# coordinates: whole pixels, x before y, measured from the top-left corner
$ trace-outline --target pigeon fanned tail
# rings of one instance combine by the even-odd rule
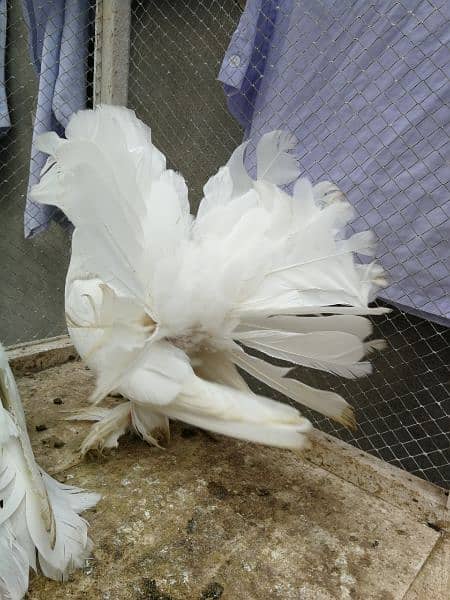
[[[66,282],[66,314],[70,335],[78,351],[98,378],[93,400],[98,403],[107,393],[119,392],[128,402],[99,417],[84,448],[112,445],[131,427],[151,444],[164,445],[168,439],[168,418],[178,419],[220,433],[255,442],[291,448],[303,447],[311,425],[295,408],[252,393],[238,368],[302,405],[350,427],[355,427],[354,413],[344,398],[333,392],[311,388],[292,378],[291,368],[298,365],[348,378],[367,376],[372,370],[366,355],[383,347],[379,340],[372,340],[372,326],[367,317],[388,312],[385,307],[369,306],[381,286],[386,284],[382,270],[373,260],[374,236],[368,232],[344,235],[355,215],[353,208],[333,182],[324,181],[314,185],[299,176],[299,165],[292,152],[298,142],[289,132],[275,131],[263,134],[256,147],[256,179],[251,178],[244,163],[251,146],[245,141],[206,183],[196,218],[190,215],[186,183],[181,176],[167,169],[164,156],[153,146],[150,130],[125,108],[101,106],[91,111],[80,111],[70,122],[63,141],[50,134],[42,139],[42,147],[50,156],[39,185],[31,192],[34,200],[60,207],[74,224],[71,261]],[[282,360],[292,365],[288,370],[273,366],[272,360]],[[360,262],[356,254],[367,256],[373,262]],[[250,356],[251,351],[260,351],[262,358]],[[283,187],[294,182],[291,194]]]

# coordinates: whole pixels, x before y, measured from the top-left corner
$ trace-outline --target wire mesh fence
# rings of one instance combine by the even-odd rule
[[[387,298],[409,310],[394,309],[390,315],[375,320],[376,333],[388,341],[388,349],[374,359],[374,375],[358,380],[347,380],[300,368],[297,375],[307,384],[337,390],[356,407],[358,431],[351,432],[314,413],[305,411],[317,427],[443,487],[450,482],[449,444],[448,333],[445,291],[448,287],[448,248],[435,230],[446,217],[447,179],[443,169],[448,138],[443,131],[445,95],[448,99],[448,80],[444,73],[450,57],[442,53],[445,17],[443,3],[405,2],[248,2],[224,1],[181,2],[137,0],[132,5],[129,104],[152,128],[156,142],[188,180],[193,208],[197,206],[205,180],[223,164],[244,135],[250,142],[247,165],[252,169],[255,143],[263,132],[283,128],[296,133],[302,148],[297,150],[302,170],[314,180],[331,179],[344,190],[360,216],[353,224],[354,230],[374,229],[379,240],[378,255],[392,283]],[[432,38],[432,44],[424,51],[423,38]],[[255,389],[274,395],[254,380]],[[431,318],[416,316],[428,311]],[[389,45],[389,57],[382,50]],[[374,100],[383,97],[379,106]]]
[[[88,0],[73,2],[20,2],[1,0],[0,5],[0,183],[0,276],[1,280],[0,311],[1,318],[0,337],[4,344],[14,344],[59,335],[66,332],[64,317],[64,281],[70,254],[70,238],[61,216],[54,211],[39,210],[27,201],[28,184],[37,180],[45,157],[37,152],[33,144],[33,135],[51,129],[61,133],[72,110],[93,104],[93,38],[95,9]],[[51,227],[47,233],[41,233],[46,226]],[[25,239],[25,232],[29,235],[41,234]]]
[[[448,246],[442,232],[448,215],[448,177],[444,168],[449,145],[444,129],[449,88],[446,70],[450,58],[444,43],[445,3],[438,0],[376,2],[287,0],[276,3],[266,0],[203,0],[195,2],[176,0],[133,0],[131,21],[128,104],[152,128],[153,140],[167,156],[170,166],[182,172],[188,183],[193,211],[197,208],[205,181],[225,162],[244,136],[249,139],[248,168],[253,169],[255,143],[263,132],[280,127],[293,131],[300,141],[296,150],[302,171],[314,181],[330,178],[342,188],[357,211],[354,230],[373,228],[379,240],[378,255],[392,283],[381,301],[395,307],[391,314],[374,320],[377,334],[388,341],[388,349],[374,358],[374,375],[358,380],[346,380],[300,368],[297,373],[305,383],[340,391],[356,408],[359,429],[353,433],[311,413],[307,414],[319,428],[443,487],[450,483],[448,357]],[[65,4],[51,0],[41,4],[53,8],[35,16],[51,24],[45,31],[61,31],[54,60],[60,88],[40,77],[33,50],[33,22],[26,24],[21,3],[0,1],[0,14],[7,16],[3,49],[0,23],[0,77],[3,57],[5,102],[0,103],[0,117],[11,120],[0,135],[0,279],[0,339],[7,345],[65,333],[63,302],[64,279],[70,251],[70,231],[60,225],[57,215],[44,214],[42,225],[51,220],[50,229],[26,240],[23,236],[24,218],[29,174],[33,130],[50,93],[53,119],[59,92],[72,108],[76,96],[85,107],[93,104],[94,42],[102,44],[101,34],[94,32],[95,12],[94,2],[72,2],[76,9],[72,14],[63,13]],[[72,63],[62,59],[70,53]]]

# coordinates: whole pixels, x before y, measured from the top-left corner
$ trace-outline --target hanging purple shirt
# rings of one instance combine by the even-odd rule
[[[41,171],[47,157],[36,149],[36,137],[47,131],[56,131],[61,136],[72,113],[86,107],[86,64],[88,48],[88,36],[89,0],[23,0],[23,11],[29,30],[30,51],[39,79],[39,85],[30,162],[29,188],[39,181]],[[25,209],[24,222],[25,237],[30,237],[45,230],[52,219],[63,220],[62,214],[53,207],[36,204],[28,198]]]
[[[448,132],[450,88],[448,76],[450,65],[448,15],[450,11],[450,0],[413,0],[409,3],[387,0],[369,3],[364,0],[248,0],[245,10],[225,56],[219,76],[226,92],[229,109],[245,130],[245,135],[251,142],[248,160],[250,170],[254,168],[254,145],[262,134],[273,129],[286,129],[294,132],[299,141],[296,151],[303,172],[313,180],[331,179],[342,188],[359,215],[352,226],[356,232],[371,227],[379,238],[378,255],[392,282],[382,296],[408,310],[447,324],[450,317],[450,279],[448,162],[450,146]]]

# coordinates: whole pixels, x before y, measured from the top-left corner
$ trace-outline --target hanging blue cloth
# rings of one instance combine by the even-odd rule
[[[372,228],[380,241],[378,255],[391,283],[381,296],[407,310],[448,325],[450,317],[450,271],[448,165],[449,146],[448,133],[450,90],[449,0],[413,0],[409,2],[351,0],[249,0],[225,55],[219,75],[226,94],[229,109],[245,130],[245,137],[250,140],[248,165],[251,172],[255,166],[254,146],[263,133],[277,128],[293,132],[299,141],[296,151],[302,173],[314,181],[332,180],[344,191],[359,216],[352,225],[354,231]]]
[[[50,130],[62,135],[70,117],[73,113],[86,107],[86,75],[89,32],[89,0],[23,0],[23,11],[29,30],[30,53],[39,79],[37,103],[34,125],[28,189],[39,181],[40,173],[47,157],[36,149],[36,137]],[[37,204],[27,197],[24,219],[24,227],[25,237],[31,237],[47,229],[52,219],[62,221],[61,213],[52,207]]]

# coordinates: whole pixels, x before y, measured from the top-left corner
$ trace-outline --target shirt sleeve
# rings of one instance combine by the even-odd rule
[[[224,57],[219,74],[218,79],[223,85],[229,110],[243,128],[247,128],[252,120],[256,98],[264,71],[270,43],[274,29],[277,11],[275,2],[271,0],[249,0],[244,11]]]

